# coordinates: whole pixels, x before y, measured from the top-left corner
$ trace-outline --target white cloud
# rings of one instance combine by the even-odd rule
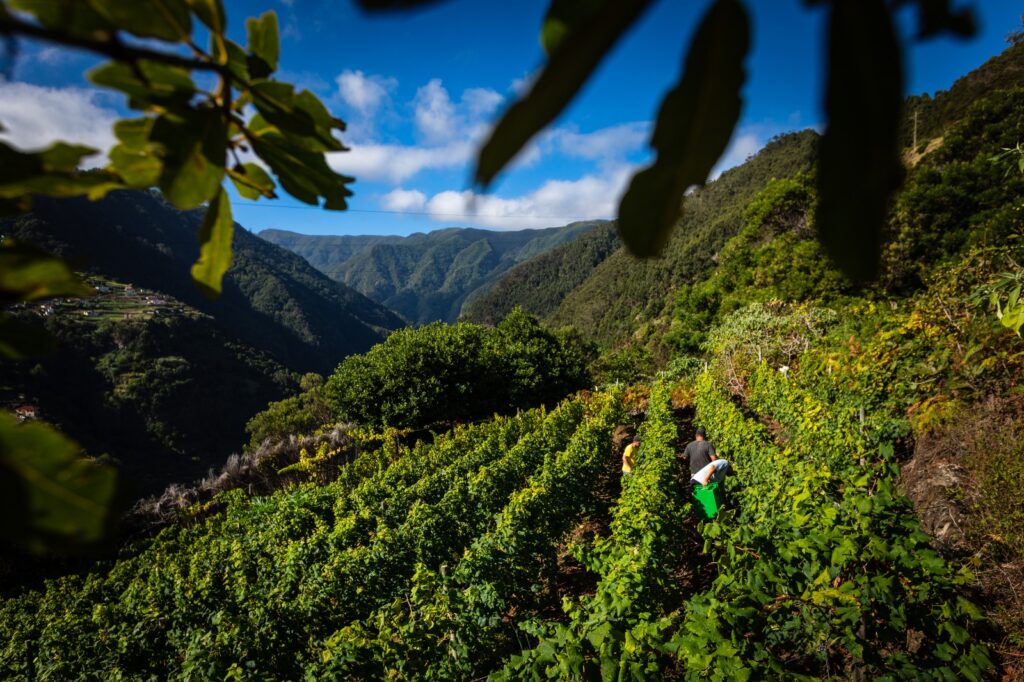
[[[5,128],[0,137],[23,149],[39,149],[59,140],[87,145],[101,150],[101,154],[87,158],[84,164],[87,168],[105,165],[107,157],[103,153],[115,143],[112,126],[119,116],[115,110],[102,106],[102,94],[98,91],[82,88],[53,88],[18,82],[0,82],[0,120]]]
[[[336,79],[341,99],[356,112],[363,116],[373,116],[388,99],[391,91],[397,87],[397,80],[376,75],[367,76],[360,70],[344,70]]]
[[[352,175],[359,179],[389,181],[398,184],[425,170],[444,169],[465,166],[476,152],[473,141],[453,141],[445,145],[423,147],[385,144],[352,144],[350,151],[329,154],[328,159],[330,166],[339,172]]]
[[[467,115],[470,120],[475,120],[489,115],[495,112],[504,100],[504,97],[496,91],[488,88],[471,88],[464,91],[461,99],[467,110]]]
[[[513,79],[508,87],[515,95],[520,96],[524,95],[532,86],[536,79],[539,73],[539,70],[524,75],[522,77]]]
[[[638,121],[615,125],[587,133],[580,133],[573,128],[566,127],[553,130],[547,135],[547,143],[565,155],[590,160],[620,159],[631,153],[644,147],[649,136],[650,122]]]
[[[478,194],[470,190],[460,192],[449,190],[435,194],[425,205],[432,218],[439,222],[451,223],[460,219],[465,223],[467,214],[473,216],[470,221],[477,225],[509,229],[538,228],[562,225],[576,220],[610,218],[614,217],[620,199],[625,190],[634,169],[632,165],[622,164],[601,174],[587,175],[575,180],[549,180],[534,191],[515,197],[501,197],[494,195]]]
[[[448,92],[443,86],[440,79],[433,79],[425,85],[419,88],[413,101],[415,122],[418,130],[427,143],[436,143],[449,140],[454,137],[458,130],[455,107],[450,98]]]
[[[381,206],[387,210],[402,212],[422,211],[426,204],[427,198],[423,192],[416,190],[405,190],[401,188],[397,188],[381,197]]]

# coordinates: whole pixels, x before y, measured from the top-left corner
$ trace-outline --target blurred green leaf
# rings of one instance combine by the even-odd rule
[[[899,153],[899,136],[903,90],[901,53],[890,15],[884,0],[833,0],[829,21],[829,59],[825,106],[828,124],[819,146],[819,199],[816,220],[821,241],[837,265],[852,279],[863,282],[877,276],[882,238],[890,197],[902,182],[904,172]]]
[[[198,259],[191,269],[193,280],[204,295],[212,299],[218,298],[222,290],[222,277],[230,266],[232,257],[231,249],[233,230],[233,224],[230,201],[225,190],[221,189],[209,205],[199,232],[200,254]]]
[[[742,102],[740,94],[745,78],[743,63],[749,49],[749,22],[746,12],[738,0],[717,0],[702,21],[688,52],[682,79],[666,96],[661,105],[651,144],[658,154],[653,164],[635,175],[620,204],[618,226],[621,239],[634,255],[645,257],[657,255],[666,242],[679,217],[684,194],[689,187],[703,184],[727,146],[740,113]]]
[[[0,538],[35,552],[65,552],[91,548],[108,538],[119,511],[119,494],[116,471],[80,456],[80,447],[47,425],[37,422],[18,424],[10,414],[0,412],[0,488],[3,492],[0,505],[5,521],[0,527]]]
[[[129,95],[132,108],[144,110],[155,104],[177,111],[187,110],[190,101],[196,93],[196,88],[187,69],[142,60],[135,63],[134,67],[126,63],[110,62],[95,68],[87,73],[87,77],[93,84],[118,90]]]
[[[12,9],[32,14],[44,27],[59,29],[75,36],[88,36],[100,31],[114,30],[111,23],[94,9],[89,3],[82,0],[8,0],[7,5]]]
[[[254,129],[253,148],[257,155],[268,164],[285,190],[304,203],[318,205],[320,196],[324,197],[324,208],[332,210],[343,210],[347,207],[346,198],[352,194],[346,185],[353,182],[353,178],[335,173],[328,165],[322,153],[308,151],[294,144],[274,127],[266,125],[258,130]]]
[[[42,329],[37,326],[27,323],[7,313],[0,313],[0,355],[17,360],[43,355],[53,351],[56,347],[55,340]]]
[[[249,50],[257,60],[249,62],[249,71],[254,78],[263,78],[277,70],[279,57],[279,36],[278,21],[276,13],[272,11],[267,11],[258,18],[249,18],[246,23]]]
[[[554,53],[528,93],[506,111],[479,153],[474,177],[476,182],[485,188],[533,136],[551,122],[565,107],[616,42],[651,4],[651,0],[620,0],[606,3],[598,14],[567,36],[559,49]]]
[[[248,82],[250,78],[247,55],[244,49],[236,43],[226,39],[225,44],[227,55],[227,61],[228,69],[235,78],[243,82]]]
[[[218,34],[223,33],[227,25],[226,16],[223,5],[222,0],[188,0],[188,4],[199,19],[212,31]]]
[[[268,198],[277,198],[274,190],[276,186],[273,180],[260,165],[249,162],[228,170],[228,175],[241,196],[246,199],[255,200],[262,196]]]
[[[225,171],[226,147],[226,126],[219,110],[205,109],[191,113],[186,117],[163,115],[156,119],[151,134],[152,141],[160,145],[163,164],[159,185],[166,197],[177,207],[183,209],[195,208],[214,197],[220,187]]]
[[[180,42],[191,36],[192,24],[188,5],[182,0],[86,0],[115,27],[141,37],[154,38],[171,42]]]
[[[115,134],[120,141],[110,152],[111,167],[117,172],[127,185],[133,188],[147,188],[155,186],[159,181],[162,168],[162,164],[149,147],[149,138],[152,130],[154,119],[148,118],[118,120],[114,126]]]
[[[0,302],[30,301],[48,298],[89,296],[94,294],[93,289],[81,281],[64,260],[44,252],[30,245],[17,243],[10,238],[0,242]]]

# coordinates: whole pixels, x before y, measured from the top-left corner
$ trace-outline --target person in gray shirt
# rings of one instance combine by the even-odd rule
[[[697,428],[695,436],[696,440],[687,445],[684,452],[684,456],[687,460],[689,464],[691,475],[695,475],[712,462],[718,459],[716,451],[714,447],[710,442],[706,440],[706,432],[704,428]]]

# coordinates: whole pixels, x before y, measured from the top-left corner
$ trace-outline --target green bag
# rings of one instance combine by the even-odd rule
[[[712,482],[704,486],[695,486],[693,494],[696,504],[696,511],[706,520],[714,519],[723,504],[722,493],[717,482]]]

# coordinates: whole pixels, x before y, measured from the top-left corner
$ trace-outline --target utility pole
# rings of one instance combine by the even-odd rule
[[[915,151],[917,149],[918,121],[919,114],[919,110],[915,109],[914,114],[913,139],[912,147]]]

